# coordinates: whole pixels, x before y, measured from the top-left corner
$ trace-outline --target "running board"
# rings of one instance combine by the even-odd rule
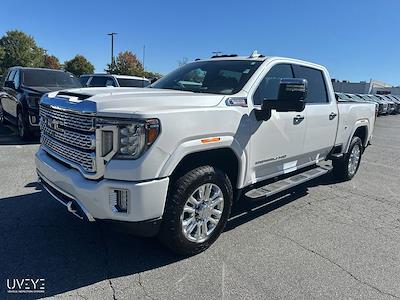
[[[306,171],[278,181],[276,181],[258,188],[249,191],[244,195],[249,198],[254,199],[264,197],[268,197],[301,184],[316,178],[325,174],[332,170],[332,166],[328,165],[322,165],[315,168]]]

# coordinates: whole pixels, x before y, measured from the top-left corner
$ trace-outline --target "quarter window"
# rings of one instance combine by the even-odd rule
[[[315,69],[303,66],[293,65],[293,71],[296,78],[303,78],[307,80],[308,84],[308,91],[306,99],[305,98],[306,103],[328,103],[328,100],[326,86],[322,71]]]
[[[280,82],[282,78],[293,78],[293,74],[292,70],[291,65],[287,64],[279,64],[272,67],[260,84],[255,93],[253,99],[255,105],[261,105],[264,100],[277,100],[279,91]]]

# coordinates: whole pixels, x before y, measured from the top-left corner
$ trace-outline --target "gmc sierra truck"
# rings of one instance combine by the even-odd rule
[[[35,159],[39,180],[47,191],[77,217],[90,221],[101,220],[126,225],[136,234],[144,236],[158,236],[162,243],[178,254],[193,255],[206,249],[218,238],[227,222],[234,201],[247,201],[261,199],[288,189],[331,171],[340,179],[349,180],[356,174],[364,150],[370,142],[375,120],[375,103],[336,102],[329,73],[323,66],[290,58],[266,57],[253,53],[249,58],[232,55],[215,57],[186,64],[144,89],[108,88],[75,89],[49,93],[42,97],[40,104],[41,145]]]

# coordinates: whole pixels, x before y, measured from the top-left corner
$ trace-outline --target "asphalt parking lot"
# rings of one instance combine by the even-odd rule
[[[225,232],[209,250],[194,257],[182,259],[169,253],[154,240],[138,238],[117,232],[104,226],[82,222],[68,213],[65,208],[52,199],[37,186],[33,157],[38,143],[21,144],[9,127],[0,127],[0,298],[21,299],[45,297],[67,299],[243,299],[389,299],[400,298],[400,130],[400,116],[378,118],[372,146],[367,149],[358,174],[351,182],[337,183],[329,174],[295,189],[290,193],[262,202],[248,203],[237,206]],[[6,278],[45,278],[45,294],[6,294]]]

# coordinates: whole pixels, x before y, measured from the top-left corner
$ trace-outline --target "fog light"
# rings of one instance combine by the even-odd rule
[[[111,208],[114,213],[126,213],[128,212],[129,204],[129,191],[125,189],[112,189],[110,190],[109,199]]]

